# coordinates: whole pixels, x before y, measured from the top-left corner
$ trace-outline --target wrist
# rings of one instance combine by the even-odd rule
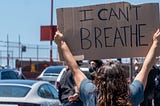
[[[158,47],[159,43],[158,41],[153,41],[153,44],[151,44],[155,47]]]
[[[58,47],[61,47],[59,48],[63,47],[64,43],[65,45],[65,41],[61,40],[58,45]]]

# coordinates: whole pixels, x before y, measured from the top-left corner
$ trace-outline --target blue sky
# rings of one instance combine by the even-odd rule
[[[7,36],[8,34],[9,41],[18,42],[20,36],[20,39],[21,43],[25,44],[44,45],[48,45],[51,43],[48,41],[40,41],[40,26],[46,25],[50,25],[51,1],[52,0],[0,0],[0,42],[3,41],[7,41]],[[117,2],[123,2],[123,0],[54,0],[54,8],[53,21],[53,25],[55,25],[57,24],[56,15],[56,9],[58,8],[71,7],[75,7],[91,5],[108,3]],[[128,2],[132,4],[138,4],[147,3],[156,2],[160,3],[160,0],[127,0],[124,2]],[[49,51],[46,52],[46,53],[48,57]],[[0,51],[1,49],[1,44],[0,46]],[[33,54],[33,53],[34,52],[30,53]],[[1,65],[1,61],[0,63]]]
[[[40,41],[40,26],[43,25],[50,25],[50,6],[51,0],[0,0],[0,41],[6,41],[7,37],[8,34],[9,38],[9,41],[13,41],[18,42],[20,35],[21,42],[29,44],[49,44],[49,42],[44,41]],[[54,0],[54,13],[53,24],[56,25],[56,8],[71,7],[82,6],[98,4],[115,2],[119,2],[123,0]],[[151,2],[156,2],[160,3],[160,0],[126,0],[126,2],[129,2],[133,4],[137,4]]]

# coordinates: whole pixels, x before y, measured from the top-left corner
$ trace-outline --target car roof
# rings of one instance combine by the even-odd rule
[[[0,84],[11,84],[9,83],[14,84],[21,84],[31,86],[37,82],[39,81],[33,80],[0,80]]]
[[[59,65],[61,66],[49,66],[46,68],[61,68],[62,66],[62,68],[66,66],[61,65],[63,66]]]
[[[0,68],[0,72],[3,71],[18,71],[15,69],[3,68],[1,70]]]

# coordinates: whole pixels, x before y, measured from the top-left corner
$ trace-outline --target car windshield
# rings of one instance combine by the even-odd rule
[[[48,73],[55,73],[59,74],[63,67],[57,66],[59,67],[48,67],[46,71],[45,70],[45,74]]]
[[[29,91],[31,89],[28,87],[19,86],[7,85],[0,85],[0,97],[25,97]]]

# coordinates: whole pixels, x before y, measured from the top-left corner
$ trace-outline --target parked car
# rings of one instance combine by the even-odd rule
[[[42,80],[47,81],[53,84],[54,86],[56,79],[57,81],[57,78],[59,74],[61,71],[65,66],[50,66],[46,68],[45,68],[42,72],[37,78],[37,80]]]
[[[56,89],[53,85],[46,81],[28,80],[0,80],[0,105],[15,106],[61,106],[61,104],[58,98],[58,93]]]
[[[92,78],[89,71],[89,68],[85,67],[80,67],[81,71],[85,74],[88,79],[92,80]],[[55,83],[56,88],[58,89],[59,85],[60,86],[59,82],[63,74],[66,69],[65,67],[64,67],[57,78],[56,82]]]
[[[25,79],[25,77],[21,72],[21,74],[17,71],[19,70],[7,68],[1,68],[0,71],[0,78],[1,80],[8,79]]]

